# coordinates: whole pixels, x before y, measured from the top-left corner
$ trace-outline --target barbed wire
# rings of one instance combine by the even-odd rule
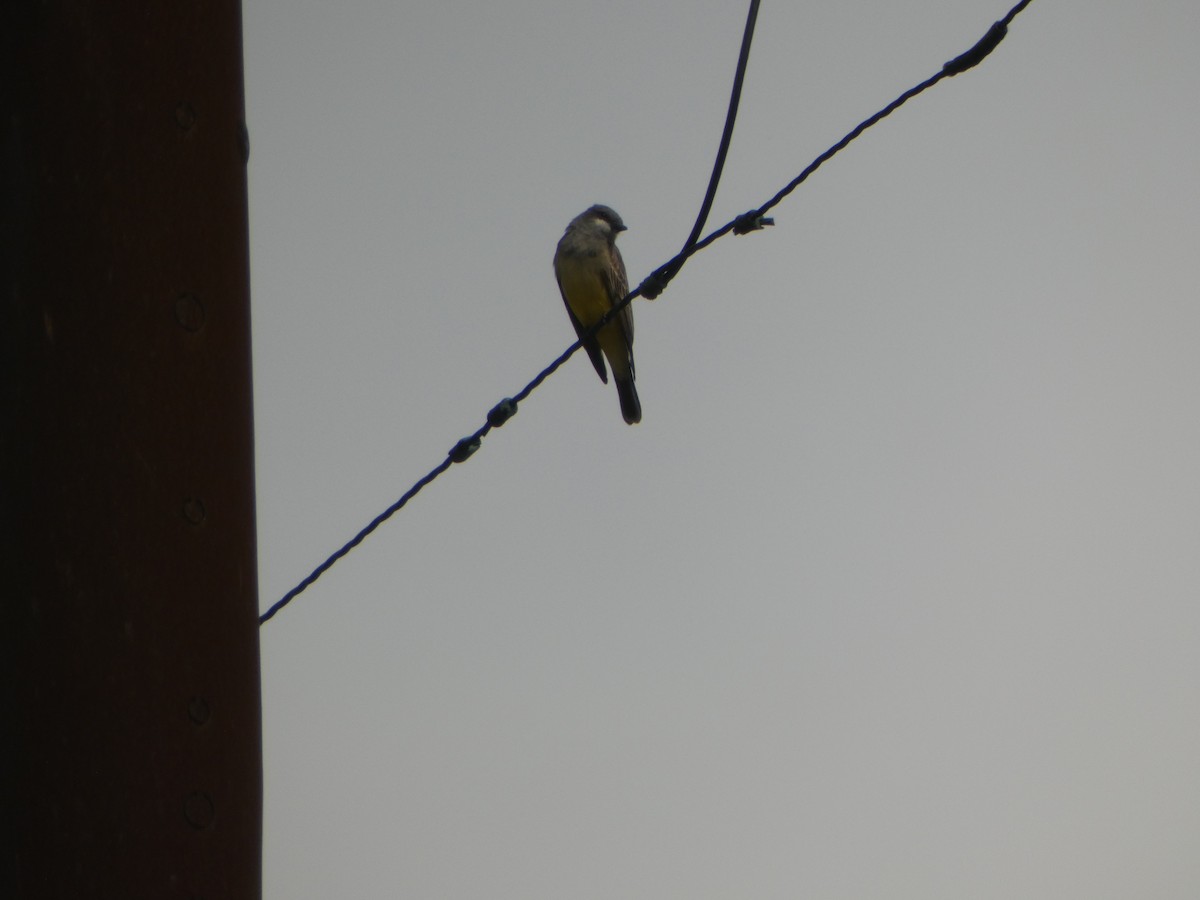
[[[661,294],[688,259],[730,232],[744,235],[775,223],[766,214],[806,181],[816,170],[871,127],[942,80],[972,69],[996,48],[1006,35],[1008,25],[1032,0],[1021,0],[967,51],[944,64],[937,73],[908,90],[858,125],[817,157],[807,167],[764,204],[734,218],[702,239],[698,239],[711,208],[731,138],[760,0],[751,0],[728,112],[714,168],[697,220],[681,251],[654,271],[516,394],[502,400],[488,412],[485,423],[473,433],[459,440],[448,452],[446,458],[315,569],[259,617],[260,626],[279,612],[423,489],[455,464],[466,461],[481,445],[484,437],[516,414],[519,405],[582,346],[582,342],[593,335],[639,296],[652,300]]]

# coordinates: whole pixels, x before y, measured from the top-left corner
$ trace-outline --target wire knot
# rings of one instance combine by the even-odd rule
[[[660,269],[647,276],[639,286],[637,292],[642,296],[648,300],[653,300],[660,296],[667,286],[674,273],[669,275],[665,273]]]
[[[490,427],[500,427],[517,413],[517,403],[511,398],[505,398],[494,407],[487,413],[487,421]]]
[[[952,76],[959,74],[981,63],[998,45],[1007,34],[1007,25],[1002,21],[997,21],[991,27],[987,33],[969,50],[952,60],[944,64],[943,70],[947,75]]]
[[[481,439],[477,434],[464,438],[457,442],[455,446],[449,451],[448,455],[452,462],[457,463],[461,463],[467,460],[481,445]]]

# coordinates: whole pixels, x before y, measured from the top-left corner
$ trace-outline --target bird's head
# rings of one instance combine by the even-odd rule
[[[627,229],[618,213],[610,207],[601,204],[597,204],[592,206],[582,214],[581,218],[594,222],[613,235],[617,234]]]

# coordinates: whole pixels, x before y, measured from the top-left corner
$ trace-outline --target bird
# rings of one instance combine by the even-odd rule
[[[588,336],[587,331],[628,294],[627,275],[621,254],[615,244],[616,235],[627,229],[620,216],[610,207],[596,203],[570,221],[557,245],[553,263],[556,279],[570,319],[602,382],[608,382],[605,358],[612,369],[624,421],[631,425],[640,422],[642,417],[640,402],[635,387],[635,369],[632,349],[634,330],[632,309],[627,305],[597,332]]]

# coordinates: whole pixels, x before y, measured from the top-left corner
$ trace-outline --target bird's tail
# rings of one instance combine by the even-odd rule
[[[641,421],[642,415],[640,403],[631,374],[628,378],[614,377],[623,417],[625,422],[632,425]]]

